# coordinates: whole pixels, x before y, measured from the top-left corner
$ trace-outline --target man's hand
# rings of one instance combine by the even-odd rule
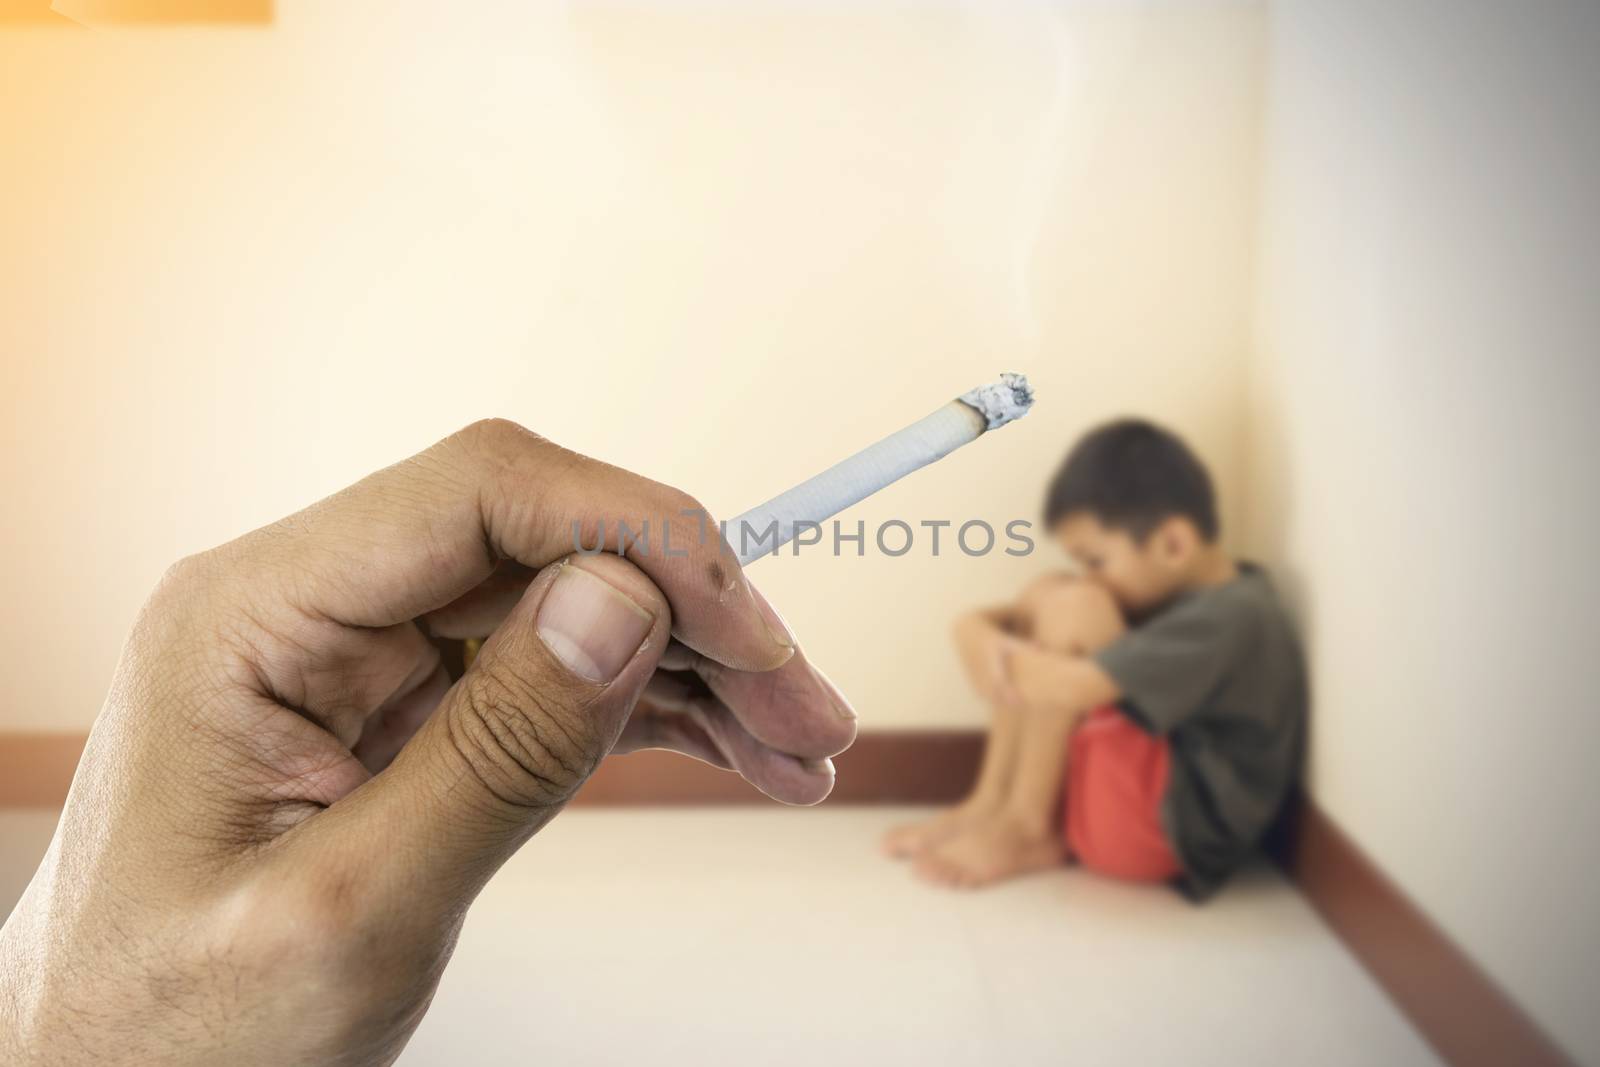
[[[737,770],[773,798],[813,804],[832,788],[831,756],[853,740],[855,717],[837,691],[803,658],[790,634],[687,495],[561,449],[507,422],[478,424],[290,518],[172,567],[138,619],[87,747],[50,853],[0,936],[0,1061],[9,1064],[389,1064],[425,1013],[469,905],[492,872],[558,812],[608,751],[667,746]],[[453,680],[440,647],[449,639],[490,636],[470,670]],[[618,520],[652,529],[650,548],[616,556]],[[603,531],[610,554],[572,555],[575,522],[586,547]],[[671,524],[671,555],[660,549],[661,523]]]

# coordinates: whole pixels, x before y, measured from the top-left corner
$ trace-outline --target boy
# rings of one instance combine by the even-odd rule
[[[1264,571],[1250,563],[1237,563],[1222,551],[1212,485],[1203,465],[1177,436],[1146,421],[1127,419],[1096,428],[1075,446],[1047,489],[1045,524],[1083,571],[1082,578],[1050,577],[1033,584],[1014,605],[974,613],[958,620],[955,640],[967,673],[995,714],[978,780],[965,802],[931,820],[892,831],[884,845],[892,855],[915,859],[918,873],[939,884],[973,888],[1074,859],[1092,870],[1135,881],[1172,881],[1196,900],[1211,894],[1251,851],[1279,810],[1294,777],[1307,700],[1299,645]]]

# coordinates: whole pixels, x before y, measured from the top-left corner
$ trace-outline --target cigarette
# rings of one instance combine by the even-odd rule
[[[811,478],[732,519],[727,528],[742,566],[771,553],[794,538],[798,527],[819,527],[822,522],[909,474],[940,459],[984,434],[1025,416],[1033,403],[1033,392],[1024,375],[1006,372],[997,380],[968,391],[927,416],[869,446]]]

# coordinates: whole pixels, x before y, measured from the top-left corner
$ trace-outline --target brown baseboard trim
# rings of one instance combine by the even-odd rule
[[[950,804],[962,798],[976,777],[984,736],[976,731],[919,731],[865,732],[847,751],[835,757],[836,785],[826,804]],[[757,804],[772,803],[734,774],[669,752],[647,751],[607,759],[579,792],[573,803],[582,805],[677,804]]]
[[[86,735],[47,733],[0,733],[0,808],[59,808],[64,801],[86,739]]]
[[[1552,1040],[1309,799],[1300,798],[1291,810],[1286,832],[1276,841],[1275,856],[1314,908],[1444,1060],[1456,1067],[1575,1067],[1575,1063]]]
[[[1445,1060],[1457,1067],[1573,1067],[1574,1063],[1413,903],[1361,851],[1313,801],[1300,798],[1268,845],[1271,853],[1336,934]],[[957,801],[974,779],[984,743],[980,731],[868,732],[836,760],[839,780],[828,804],[933,804]],[[606,760],[573,801],[580,806],[771,804],[734,774],[670,753],[650,751]],[[85,737],[65,734],[0,734],[0,807],[57,808],[65,798]]]
[[[960,799],[975,777],[982,749],[982,735],[976,731],[951,731],[895,731],[862,734],[850,750],[836,758],[837,784],[828,804],[945,804]],[[575,804],[590,806],[725,804],[771,803],[736,775],[668,752],[647,751],[606,760],[574,799]],[[53,808],[63,804],[85,740],[85,735],[0,733],[0,807]]]

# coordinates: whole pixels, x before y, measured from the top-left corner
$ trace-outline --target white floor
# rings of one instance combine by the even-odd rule
[[[1255,870],[1198,909],[1165,889],[1122,886],[1068,868],[972,895],[930,889],[876,852],[876,838],[903,810],[841,807],[806,811],[781,809],[575,810],[556,820],[493,881],[473,911],[432,1010],[400,1063],[404,1067],[513,1064],[820,1065],[1205,1065],[1434,1064],[1438,1061],[1294,891],[1269,869]],[[9,910],[49,839],[53,813],[0,812],[0,914]]]

